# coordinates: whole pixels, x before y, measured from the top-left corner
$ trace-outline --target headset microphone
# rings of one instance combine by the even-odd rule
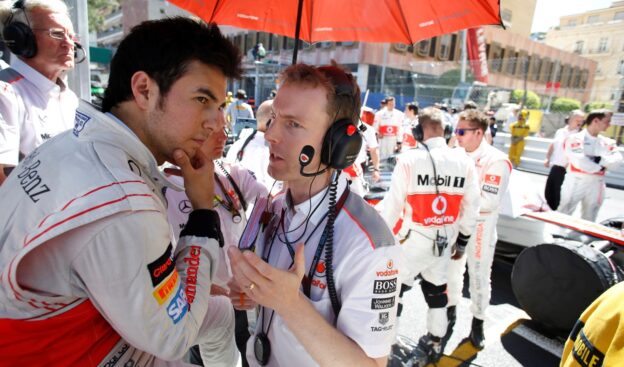
[[[82,62],[86,60],[86,52],[81,44],[77,42],[74,42],[74,59],[76,64],[82,63]],[[81,53],[80,58],[79,56],[79,49]]]
[[[303,168],[310,164],[315,154],[315,149],[311,145],[307,145],[302,148],[299,156],[300,174],[305,177],[311,177],[316,176],[326,171],[328,168],[312,173],[305,173]]]

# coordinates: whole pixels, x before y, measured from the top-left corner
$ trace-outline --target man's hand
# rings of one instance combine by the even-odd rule
[[[185,191],[194,209],[212,209],[214,197],[214,163],[204,155],[201,149],[197,149],[195,157],[191,159],[183,150],[179,149],[174,151],[175,164],[181,169],[165,169],[165,173],[181,176],[184,178]]]
[[[544,162],[544,166],[548,168],[550,165],[550,160],[548,159],[547,158]]]
[[[235,282],[244,293],[254,301],[263,306],[273,309],[279,314],[290,311],[297,312],[297,303],[303,299],[299,289],[305,270],[304,246],[301,244],[296,248],[294,265],[288,270],[283,270],[273,267],[264,261],[251,251],[241,253],[239,249],[232,247],[228,250]]]
[[[245,294],[243,289],[237,283],[233,277],[228,284],[230,290],[228,294],[234,308],[238,310],[249,310],[254,308],[258,305],[252,299]]]
[[[451,251],[452,254],[451,259],[454,260],[458,260],[462,258],[465,252],[465,247],[461,247],[456,244],[454,244]]]

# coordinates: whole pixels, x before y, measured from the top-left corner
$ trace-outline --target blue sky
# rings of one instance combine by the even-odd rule
[[[532,28],[531,32],[546,31],[551,27],[559,24],[559,17],[566,15],[581,13],[586,11],[598,9],[607,8],[615,1],[613,0],[537,0],[537,1]]]

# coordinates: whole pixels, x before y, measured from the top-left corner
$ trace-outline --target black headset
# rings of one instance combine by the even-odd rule
[[[36,38],[30,26],[30,23],[24,7],[24,0],[19,0],[14,3],[11,13],[4,25],[3,32],[4,41],[11,52],[16,55],[27,58],[32,58],[36,56],[37,50]],[[28,24],[18,21],[13,21],[14,16],[17,11],[22,11]]]
[[[412,128],[412,135],[414,136],[415,140],[419,142],[423,142],[424,138],[424,133],[421,125],[420,123],[418,124]],[[447,142],[449,141],[452,136],[452,126],[448,124],[444,124],[444,137]]]
[[[359,154],[362,144],[362,139],[355,121],[351,118],[344,118],[332,122],[324,136],[321,151],[321,162],[329,167],[340,170],[344,169],[352,165]],[[353,86],[353,77],[335,66],[323,66],[316,68],[321,72],[330,80],[334,87],[336,97],[341,96],[348,96],[354,99],[360,97],[355,95],[356,90]],[[307,145],[302,148],[299,159],[301,167],[300,173],[307,177],[314,176],[326,171],[326,169],[312,173],[304,173],[303,168],[310,163],[315,152],[313,146]]]

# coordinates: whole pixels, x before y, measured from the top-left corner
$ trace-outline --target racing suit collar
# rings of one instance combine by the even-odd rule
[[[183,191],[184,187],[166,178],[159,168],[153,155],[138,137],[121,121],[115,117],[101,112],[88,102],[81,100],[77,113],[76,120],[82,119],[86,121],[82,130],[78,131],[74,128],[74,134],[81,139],[87,139],[102,142],[117,147],[125,152],[131,157],[141,166],[141,170],[146,173],[142,176],[148,176],[152,183],[161,189],[165,186],[177,191]],[[89,124],[88,122],[92,117],[88,115],[98,116],[97,122]]]
[[[468,156],[469,156],[474,160],[475,160],[482,156],[484,152],[490,144],[484,139],[482,139],[481,143],[477,149],[471,152],[467,152]]]
[[[317,194],[302,203],[297,205],[293,205],[289,190],[285,197],[285,201],[287,208],[288,217],[292,218],[296,214],[300,214],[307,218],[309,214],[309,223],[314,226],[319,225],[321,220],[323,220],[328,209],[329,201],[329,194],[327,191],[330,187],[327,186]],[[343,177],[339,176],[337,187],[337,196],[336,201],[340,198],[344,191],[348,189],[347,182]],[[318,205],[318,208],[315,212],[314,210]],[[310,214],[310,210],[314,212]]]

